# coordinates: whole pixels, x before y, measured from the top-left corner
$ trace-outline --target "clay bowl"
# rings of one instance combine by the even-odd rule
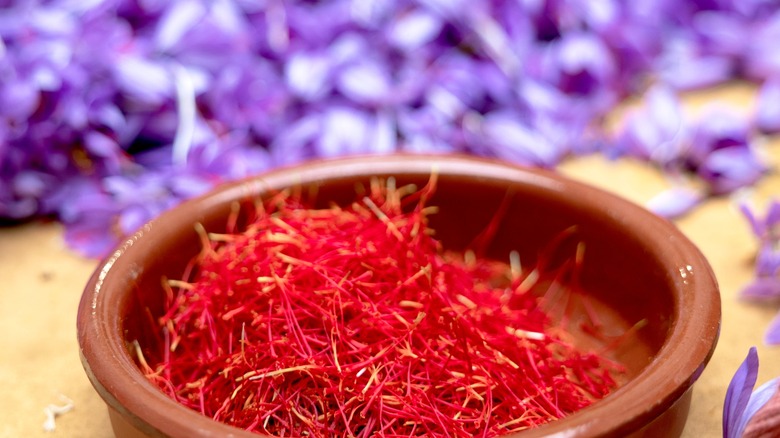
[[[430,204],[441,207],[430,223],[446,248],[463,249],[489,222],[507,195],[511,200],[488,254],[504,261],[511,250],[519,251],[523,263],[532,263],[540,249],[563,230],[575,225],[587,251],[581,282],[605,325],[604,330],[618,336],[643,319],[647,324],[630,339],[612,350],[611,355],[626,366],[625,384],[606,398],[565,418],[520,434],[524,437],[679,436],[687,419],[692,387],[706,365],[716,345],[720,322],[720,302],[717,283],[708,263],[698,249],[670,223],[629,202],[605,192],[544,171],[526,169],[486,160],[454,156],[413,156],[397,155],[311,162],[298,167],[280,169],[242,182],[226,185],[161,215],[130,236],[99,266],[86,287],[78,312],[78,334],[83,365],[94,387],[107,404],[115,434],[119,437],[148,436],[209,437],[225,436],[248,437],[259,436],[209,419],[172,401],[145,379],[133,359],[129,341],[145,336],[140,321],[161,310],[161,277],[180,278],[183,268],[201,246],[192,224],[200,222],[210,231],[221,231],[234,201],[248,201],[267,192],[293,186],[316,187],[318,203],[354,201],[356,183],[365,183],[373,176],[394,176],[399,183],[414,183],[422,188],[435,168],[439,176],[436,195]]]

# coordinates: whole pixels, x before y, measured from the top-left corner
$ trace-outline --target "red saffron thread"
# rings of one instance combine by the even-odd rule
[[[373,181],[367,192],[350,206],[311,210],[298,197],[284,191],[256,205],[256,217],[244,232],[236,229],[237,211],[232,212],[226,234],[209,234],[198,228],[204,247],[182,280],[165,280],[165,312],[158,321],[163,350],[157,363],[147,363],[142,346],[135,347],[142,372],[174,400],[213,419],[252,431],[278,436],[356,437],[381,436],[496,436],[535,427],[570,414],[602,398],[617,386],[613,376],[619,367],[593,353],[580,352],[553,329],[534,288],[567,274],[559,271],[581,264],[580,258],[557,269],[546,267],[522,272],[518,266],[444,251],[428,226],[428,215],[435,210],[425,204],[435,190],[435,179],[420,191],[395,187],[394,181]]]

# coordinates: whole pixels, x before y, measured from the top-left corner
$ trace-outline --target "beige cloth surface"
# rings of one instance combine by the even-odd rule
[[[73,437],[96,438],[113,436],[104,404],[90,384],[80,364],[75,322],[77,305],[83,288],[97,261],[80,258],[64,246],[61,226],[55,223],[36,222],[14,227],[0,229],[0,393],[0,437]],[[736,292],[752,278],[752,260],[756,246],[747,224],[736,209],[734,197],[711,200],[676,223],[700,247],[712,265],[720,283],[723,306],[723,317],[721,337],[713,358],[695,387],[690,417],[684,433],[685,438],[720,436],[721,408],[729,380],[752,344],[758,346],[761,363],[759,384],[780,375],[780,347],[763,346],[762,341],[765,328],[778,310],[777,306],[759,306],[739,301]],[[565,174],[607,189],[640,203],[644,202],[670,184],[661,174],[641,163],[627,161],[609,162],[600,157],[585,157],[564,163],[559,169]],[[706,103],[719,100],[749,112],[754,96],[753,89],[745,84],[732,86],[691,95],[687,100],[692,111],[697,111]],[[775,172],[762,180],[754,189],[742,194],[763,207],[770,196],[780,197],[780,140],[764,145],[768,157],[773,163]],[[50,404],[63,404],[62,395],[73,401],[75,409],[57,418],[55,432],[44,432],[44,408]]]

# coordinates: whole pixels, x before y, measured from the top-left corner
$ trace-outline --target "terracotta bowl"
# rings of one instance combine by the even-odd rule
[[[259,436],[209,419],[174,402],[146,380],[135,363],[129,342],[145,335],[143,321],[162,310],[161,278],[180,278],[185,265],[201,247],[193,225],[199,221],[211,232],[223,229],[232,204],[250,200],[265,193],[287,187],[316,188],[318,203],[353,201],[356,183],[365,183],[373,176],[393,176],[401,183],[425,184],[434,168],[439,176],[436,195],[429,204],[441,207],[430,223],[447,249],[461,249],[483,230],[507,195],[512,199],[489,250],[489,256],[505,260],[511,250],[519,251],[523,263],[533,263],[538,251],[563,230],[575,225],[587,251],[581,281],[605,326],[605,333],[618,336],[640,321],[648,323],[610,353],[627,367],[626,381],[618,390],[589,407],[537,429],[521,433],[522,437],[679,436],[687,418],[693,385],[709,360],[719,337],[720,303],[717,283],[709,264],[696,247],[672,224],[619,197],[548,172],[521,168],[486,160],[454,156],[414,156],[397,155],[310,162],[221,187],[204,196],[182,204],[150,222],[124,241],[98,268],[87,285],[79,307],[78,332],[83,365],[94,387],[107,404],[115,434],[119,437],[150,436],[203,437],[255,437]]]

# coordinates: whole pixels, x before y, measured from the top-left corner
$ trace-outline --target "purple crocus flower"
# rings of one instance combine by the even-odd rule
[[[744,204],[739,207],[749,222],[753,232],[757,239],[759,247],[756,259],[755,268],[756,274],[754,279],[740,291],[740,296],[745,299],[760,302],[780,302],[780,201],[772,199],[764,216],[759,218],[749,206]],[[765,336],[765,342],[772,344],[780,344],[780,313],[770,324]]]
[[[670,168],[685,153],[685,141],[688,136],[688,126],[683,115],[681,103],[677,95],[671,88],[664,86],[656,86],[646,93],[643,106],[627,115],[622,128],[618,133],[614,146],[605,152],[621,155],[626,155],[653,162],[666,169]]]
[[[751,229],[758,240],[760,245],[768,247],[777,251],[777,255],[767,255],[764,262],[757,265],[760,275],[768,276],[780,274],[780,240],[780,200],[774,199],[769,202],[765,213],[762,217],[756,214],[753,209],[746,204],[742,204],[740,208],[750,225]],[[778,289],[778,295],[780,298],[780,289]]]
[[[616,144],[611,150],[613,154],[633,156],[653,163],[672,176],[681,177],[695,177],[704,183],[704,190],[685,187],[675,187],[672,191],[661,194],[651,201],[651,208],[668,217],[679,216],[694,207],[707,196],[723,195],[753,184],[767,172],[767,165],[760,160],[753,144],[749,120],[720,108],[712,108],[696,121],[685,120],[677,95],[669,87],[657,87],[650,90],[645,99],[645,105],[628,116],[618,134]]]
[[[766,166],[758,157],[752,144],[749,131],[750,125],[746,118],[717,108],[705,113],[700,119],[695,127],[685,159],[685,164],[709,185],[711,192],[716,195],[730,193],[737,189],[751,185],[759,179],[767,170]]]
[[[780,420],[777,416],[767,416],[762,412],[766,409],[773,409],[776,413],[780,396],[780,378],[776,378],[767,382],[754,391],[758,373],[759,363],[758,355],[755,347],[751,347],[747,356],[734,375],[727,390],[723,412],[723,438],[760,437],[760,431],[767,427],[778,427]]]

